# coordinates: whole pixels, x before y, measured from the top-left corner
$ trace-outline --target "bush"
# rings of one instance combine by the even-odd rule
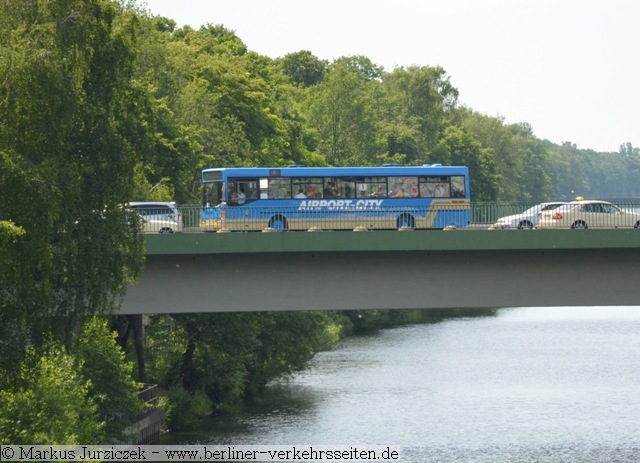
[[[131,418],[143,410],[143,402],[137,397],[142,385],[133,379],[134,363],[126,361],[125,355],[116,342],[117,334],[109,329],[108,322],[105,318],[93,317],[84,324],[82,336],[75,341],[76,362],[78,370],[89,382],[88,393],[97,405],[100,415],[107,423],[106,431],[110,437],[121,439],[125,437],[122,433],[131,423]]]
[[[58,344],[53,344],[40,355],[33,348],[29,350],[27,358],[20,366],[19,381],[14,388],[0,391],[0,440],[3,444],[68,445],[84,444],[84,445],[104,443],[105,437],[104,422],[100,417],[95,402],[89,396],[90,381],[84,379],[77,369],[75,359]]]
[[[166,409],[165,422],[166,427],[171,431],[181,431],[190,430],[196,427],[202,420],[206,416],[211,412],[212,403],[205,393],[201,391],[196,392],[192,394],[186,391],[180,385],[176,385],[169,388],[168,397],[160,400],[160,406]]]

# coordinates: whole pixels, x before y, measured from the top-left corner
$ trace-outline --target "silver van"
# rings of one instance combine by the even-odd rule
[[[142,231],[145,233],[169,233],[182,232],[183,228],[183,218],[181,213],[174,202],[131,202],[128,206],[129,209],[137,212],[141,215],[143,224]]]

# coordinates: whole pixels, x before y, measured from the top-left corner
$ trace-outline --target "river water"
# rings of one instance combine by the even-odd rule
[[[183,443],[246,445],[398,445],[402,462],[640,462],[640,307],[598,307],[594,308],[523,308],[498,310],[495,316],[450,319],[439,323],[401,327],[344,340],[331,351],[316,354],[308,369],[270,387],[264,402],[212,417],[200,432],[176,437]]]

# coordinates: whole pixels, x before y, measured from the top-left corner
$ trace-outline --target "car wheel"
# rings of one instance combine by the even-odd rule
[[[588,227],[585,221],[579,220],[581,221],[577,221],[570,227],[573,229],[587,229]]]
[[[520,222],[518,226],[518,229],[533,229],[533,225],[530,221],[526,220],[521,222]]]

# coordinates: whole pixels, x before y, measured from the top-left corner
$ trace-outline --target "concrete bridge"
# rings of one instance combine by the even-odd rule
[[[253,311],[439,308],[488,308],[534,306],[561,306],[640,305],[640,231],[635,229],[587,230],[546,230],[516,231],[459,229],[431,231],[238,233],[151,235],[147,236],[147,259],[143,278],[129,288],[121,308],[121,314]]]

